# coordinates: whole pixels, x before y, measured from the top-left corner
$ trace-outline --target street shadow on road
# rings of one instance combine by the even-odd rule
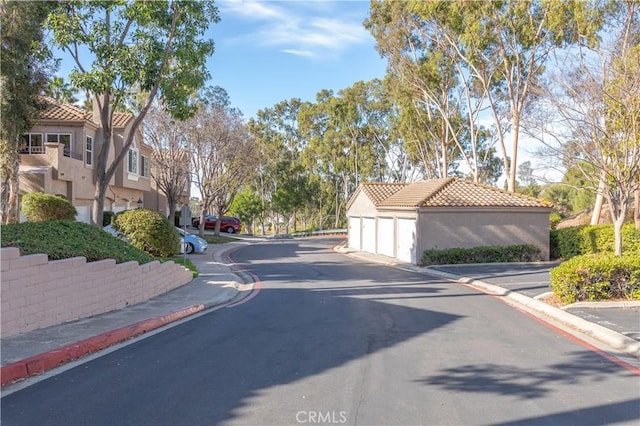
[[[597,353],[588,351],[578,351],[568,354],[570,360],[548,365],[541,365],[538,369],[524,368],[513,365],[489,364],[470,364],[444,370],[439,374],[418,380],[428,386],[434,386],[457,393],[479,393],[492,394],[498,397],[516,397],[522,400],[547,398],[557,392],[558,386],[592,387],[596,390],[600,382],[609,381],[616,378],[636,378],[635,374],[622,368],[615,363],[606,361]],[[586,424],[601,425],[640,419],[640,398],[626,401],[604,404],[599,406],[561,412],[501,424],[515,425],[534,424]],[[603,400],[616,398],[612,395],[603,395]]]
[[[584,426],[591,425],[609,425],[627,422],[631,424],[636,424],[640,418],[640,399],[632,399],[624,401],[604,404],[575,410],[571,410],[513,421],[499,424],[502,426],[513,426],[538,425],[542,424],[549,425],[564,425],[579,424]]]
[[[588,351],[570,353],[571,360],[543,366],[536,370],[527,369],[512,365],[488,364],[470,364],[444,370],[440,374],[419,380],[424,384],[458,392],[476,392],[515,396],[524,399],[540,398],[553,391],[553,387],[558,384],[574,384],[584,386],[597,383],[614,375],[633,377],[633,373],[620,368],[617,364],[610,362],[603,362],[603,358],[596,353]]]
[[[318,292],[303,288],[276,288],[262,290],[255,300],[230,309],[216,311],[165,331],[31,387],[29,397],[18,392],[3,398],[3,421],[7,424],[134,424],[138,425],[213,424],[237,421],[264,392],[274,392],[284,385],[296,384],[417,337],[449,326],[464,316],[421,308],[414,308],[366,298],[380,294],[381,288],[369,288],[350,295],[340,289]],[[296,411],[320,409],[311,398],[306,402],[297,395],[276,410],[287,415],[275,423],[296,423]],[[415,295],[418,288],[406,285],[406,273],[393,291],[396,296]],[[444,290],[424,287],[419,292],[434,294]],[[345,391],[342,381],[330,385],[338,392]]]

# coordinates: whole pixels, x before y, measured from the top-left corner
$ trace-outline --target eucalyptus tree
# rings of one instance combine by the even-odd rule
[[[301,154],[306,143],[299,134],[297,117],[302,105],[300,99],[294,98],[280,102],[272,107],[259,110],[255,118],[250,119],[248,125],[250,133],[254,139],[259,156],[257,171],[254,179],[253,186],[263,199],[264,205],[262,213],[271,212],[271,221],[277,225],[280,221],[277,214],[284,212],[281,208],[272,209],[275,194],[280,190],[281,196],[284,188],[295,189],[295,183],[305,178],[306,171],[302,167]],[[296,202],[292,209],[292,213],[301,208],[305,201],[303,196],[295,197]],[[263,225],[267,218],[261,217]]]
[[[53,32],[54,43],[70,56],[75,65],[70,77],[73,85],[92,94],[94,106],[98,109],[103,142],[97,153],[95,164],[96,187],[92,211],[92,223],[101,224],[105,197],[111,179],[127,153],[137,131],[156,96],[161,98],[169,113],[176,118],[186,118],[195,112],[190,96],[204,84],[209,75],[205,67],[207,58],[214,50],[214,41],[202,38],[208,27],[219,20],[218,11],[213,2],[170,1],[71,1],[62,3],[61,10],[51,14],[48,23]],[[140,110],[135,116],[121,151],[111,155],[112,127],[112,116],[126,101],[134,87],[147,94]]]
[[[393,145],[396,141],[391,133],[393,106],[390,100],[386,86],[379,79],[368,82],[359,82],[334,94],[334,91],[324,90],[317,94],[315,103],[304,104],[298,116],[301,133],[307,142],[305,153],[305,166],[315,174],[323,177],[324,181],[331,184],[334,197],[333,207],[336,227],[343,215],[346,202],[359,183],[370,180],[389,180],[389,156]]]
[[[22,134],[28,131],[37,117],[38,103],[37,95],[46,87],[47,80],[54,68],[50,52],[44,42],[43,23],[52,9],[58,5],[53,2],[24,2],[3,0],[0,4],[0,37],[1,41],[0,70],[0,223],[17,222],[19,214],[19,182],[18,178],[19,164],[19,152]]]
[[[537,133],[544,135],[545,152],[553,159],[580,172],[585,178],[583,182],[594,186],[594,190],[601,194],[607,202],[614,225],[614,245],[617,256],[622,253],[621,229],[632,197],[640,188],[640,88],[640,3],[633,1],[616,3],[614,13],[607,20],[606,31],[612,38],[592,48],[580,50],[576,59],[577,65],[571,72],[556,73],[553,77],[556,87],[544,94],[547,101],[547,113],[538,120],[540,127]],[[595,182],[600,182],[596,190]]]
[[[445,121],[448,116],[445,100],[449,98],[437,92],[438,83],[453,72],[458,83],[449,86],[461,88],[458,104],[470,130],[472,154],[476,152],[475,128],[483,108],[488,107],[493,120],[492,128],[502,155],[509,191],[515,190],[519,142],[522,117],[535,95],[548,58],[558,48],[577,41],[580,37],[592,35],[597,19],[586,22],[586,17],[592,17],[587,2],[531,0],[511,1],[476,1],[468,0],[436,1],[408,1],[385,0],[372,2],[372,12],[367,24],[377,40],[379,50],[398,65],[399,74],[406,82],[412,82],[421,95],[435,107]],[[477,156],[466,161],[472,170],[477,170]],[[422,79],[420,72],[429,63],[432,70]],[[506,137],[510,134],[511,153],[508,153]],[[456,129],[448,125],[451,138],[457,134]]]

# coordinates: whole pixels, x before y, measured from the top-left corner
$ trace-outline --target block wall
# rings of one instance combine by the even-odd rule
[[[21,256],[18,248],[2,248],[0,252],[1,263],[0,276],[0,304],[1,326],[0,336],[4,337],[103,313],[139,303],[188,283],[192,280],[192,273],[186,268],[173,262],[160,263],[156,261],[141,265],[136,262],[117,263],[112,259],[102,260],[88,263],[84,257],[79,257],[54,261],[49,261],[46,254],[40,254]]]

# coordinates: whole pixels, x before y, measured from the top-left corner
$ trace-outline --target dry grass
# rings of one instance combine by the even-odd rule
[[[560,308],[566,305],[559,297],[552,293],[544,297],[537,299],[538,300],[542,302],[555,307]]]

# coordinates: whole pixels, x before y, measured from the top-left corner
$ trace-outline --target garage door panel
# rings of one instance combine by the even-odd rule
[[[416,262],[416,219],[397,219],[397,238],[396,255],[397,259],[415,264]]]
[[[376,223],[375,218],[362,218],[362,250],[367,252],[374,253],[376,252]]]
[[[76,221],[79,222],[87,223],[91,223],[91,207],[89,206],[76,206],[77,215],[76,216]]]
[[[393,257],[394,255],[395,242],[394,241],[394,218],[378,218],[378,230],[377,241],[378,253],[386,256]]]
[[[348,226],[349,226],[348,233],[349,247],[357,250],[361,250],[360,240],[361,242],[361,221],[359,217],[349,217],[349,221]]]

